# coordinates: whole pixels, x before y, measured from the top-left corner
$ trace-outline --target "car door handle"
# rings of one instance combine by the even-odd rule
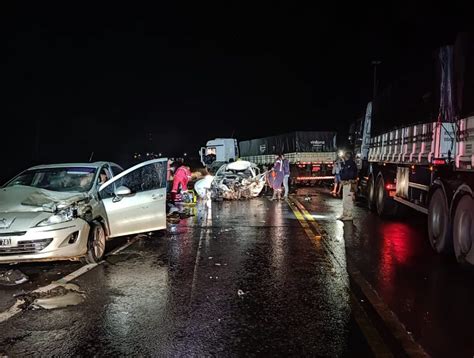
[[[152,197],[153,200],[161,199],[165,196],[162,194],[153,194]]]

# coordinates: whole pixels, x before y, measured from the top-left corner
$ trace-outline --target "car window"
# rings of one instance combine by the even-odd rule
[[[120,173],[123,172],[123,169],[115,165],[111,165],[111,169],[114,176],[116,176]]]
[[[112,178],[112,176],[108,167],[109,166],[104,165],[99,172],[99,174],[97,178],[98,184],[100,185],[104,183]]]
[[[96,169],[92,167],[49,167],[51,168],[31,169],[20,174],[9,182],[6,186],[11,186],[22,185],[45,189],[53,191],[68,192],[85,192],[91,190]]]
[[[102,199],[113,197],[115,189],[121,186],[126,186],[134,193],[142,192],[166,187],[167,181],[166,183],[167,161],[162,161],[149,164],[136,169],[124,176],[120,178],[100,191],[100,195]]]

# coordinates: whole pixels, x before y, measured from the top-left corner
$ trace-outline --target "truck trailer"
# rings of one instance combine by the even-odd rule
[[[365,116],[359,120],[352,135],[359,172],[357,195],[365,197],[369,207],[381,216],[396,216],[407,208],[411,208],[427,215],[428,236],[432,248],[439,253],[454,253],[458,262],[474,264],[474,99],[472,91],[474,84],[474,59],[473,42],[463,35],[457,39],[455,46],[446,46],[438,50],[433,79],[435,87],[431,93],[423,91],[413,101],[407,100],[405,93],[398,95],[395,87],[390,88],[388,101],[383,94],[367,105]],[[398,116],[412,119],[417,116],[420,122],[409,125],[400,125],[388,131],[380,130],[380,124],[393,122]],[[400,92],[405,88],[400,85]]]
[[[290,163],[290,180],[292,184],[302,184],[313,185],[327,181],[333,181],[332,167],[337,154],[336,143],[336,132],[297,131],[290,133],[238,142],[234,139],[214,139],[207,142],[206,146],[200,149],[201,162],[209,169],[214,172],[223,164],[239,159],[255,163],[263,170],[270,169],[278,154],[284,154]]]

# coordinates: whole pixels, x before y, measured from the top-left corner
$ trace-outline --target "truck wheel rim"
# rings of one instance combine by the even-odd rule
[[[472,247],[474,238],[474,216],[473,212],[474,208],[474,200],[470,196],[466,196],[459,201],[455,217],[455,240],[458,251],[456,253],[458,257],[465,259],[472,264],[474,264],[474,251]]]
[[[436,243],[436,239],[440,236],[442,229],[441,229],[444,225],[443,221],[444,217],[441,213],[442,210],[441,205],[438,201],[433,206],[431,217],[432,223],[433,236],[435,240],[434,240]]]
[[[384,185],[383,180],[380,180],[378,185],[377,188],[377,193],[376,198],[379,211],[381,212],[383,207],[384,195]]]
[[[431,232],[429,236],[430,242],[433,248],[438,252],[443,251],[443,247],[444,237],[446,234],[448,215],[444,201],[444,195],[440,188],[434,194],[430,202],[428,219]]]
[[[371,180],[369,183],[369,200],[370,202],[374,202],[374,185]]]
[[[472,245],[471,240],[469,233],[471,230],[472,223],[471,220],[471,215],[465,211],[463,211],[460,216],[459,227],[460,234],[459,237],[459,242],[462,253],[465,254],[470,250]]]

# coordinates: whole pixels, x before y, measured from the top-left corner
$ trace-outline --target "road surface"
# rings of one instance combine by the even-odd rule
[[[423,355],[472,357],[474,352],[474,334],[471,328],[474,308],[473,270],[456,264],[454,260],[433,254],[426,239],[424,216],[415,215],[399,220],[381,220],[362,207],[356,207],[354,224],[335,221],[340,209],[341,201],[315,189],[302,189],[287,202],[270,202],[267,197],[248,201],[212,203],[211,208],[198,204],[194,216],[170,227],[168,232],[139,238],[117,254],[110,250],[106,261],[72,280],[84,292],[85,302],[57,310],[29,309],[13,312],[8,310],[18,299],[12,296],[44,286],[81,268],[78,263],[33,264],[16,266],[30,276],[30,282],[14,287],[0,289],[0,309],[8,314],[0,325],[0,351],[10,356],[107,356],[128,355],[151,356],[254,356],[263,355],[286,356],[390,356]],[[114,249],[122,247],[128,240],[114,241]]]

